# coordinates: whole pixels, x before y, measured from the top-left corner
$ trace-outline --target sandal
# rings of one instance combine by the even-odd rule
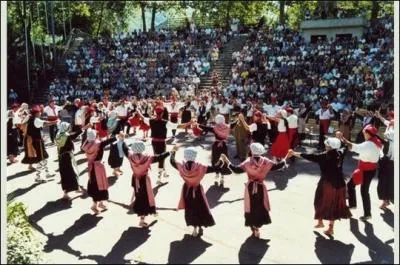
[[[324,226],[324,224],[318,224],[313,227],[315,228],[323,228]]]
[[[147,228],[148,227],[148,223],[144,222],[141,221],[139,224],[139,226],[143,228]]]
[[[100,204],[99,207],[100,208],[104,210],[107,210],[107,206],[103,205],[105,204]]]

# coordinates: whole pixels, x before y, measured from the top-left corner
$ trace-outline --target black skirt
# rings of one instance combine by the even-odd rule
[[[191,111],[188,111],[186,110],[182,112],[182,114],[181,123],[185,123],[190,122],[192,118],[191,117]]]
[[[74,159],[70,156],[74,154],[72,154],[68,152],[62,153],[59,158],[59,169],[61,178],[61,182],[62,190],[68,192],[78,190],[79,186],[78,185],[78,175],[74,168],[72,159]]]
[[[7,155],[12,155],[16,156],[19,154],[19,150],[18,145],[19,147],[19,136],[18,129],[16,128],[9,130],[7,136]]]
[[[211,153],[212,159],[212,165],[215,166],[218,162],[221,155],[222,154],[226,154],[224,155],[228,156],[228,150],[227,146],[225,142],[222,143],[222,146],[218,146],[220,145],[220,142],[214,142],[214,143],[212,146],[212,155]],[[226,163],[225,165],[219,168],[218,167],[217,173],[221,173],[223,175],[227,175],[231,174],[231,172],[227,166]]]
[[[202,226],[207,227],[214,226],[215,222],[211,214],[204,198],[201,191],[201,185],[195,188],[189,188],[185,183],[183,189],[185,205],[185,219],[187,226]],[[193,189],[195,189],[195,195],[193,199]]]
[[[379,162],[379,171],[378,176],[379,180],[377,189],[378,193],[378,196],[380,200],[389,200],[393,202],[394,200],[394,161],[385,156]]]
[[[137,192],[136,191],[136,185],[135,178],[136,177],[132,176],[132,181],[131,185],[134,189],[135,191],[135,199],[133,203],[133,212],[137,214],[139,216],[145,216],[156,213],[156,209],[155,206],[150,206],[149,203],[148,199],[147,186],[146,177],[142,177],[139,181],[139,188]]]
[[[24,164],[33,164],[38,163],[48,158],[48,154],[45,149],[44,142],[43,140],[33,140],[32,143],[32,147],[36,152],[36,157],[28,157],[28,150],[27,137],[25,137],[24,142],[24,144],[25,156],[21,162]]]
[[[122,166],[123,161],[123,157],[119,157],[119,155],[115,155],[111,152],[110,152],[108,160],[108,162],[111,168],[118,168]]]
[[[88,193],[89,196],[92,197],[93,201],[96,202],[100,201],[107,200],[109,199],[109,195],[108,190],[106,190],[100,191],[98,188],[97,182],[95,174],[95,170],[94,167],[90,173],[90,177],[88,183],[87,189]]]
[[[263,185],[252,182],[248,185],[248,190],[250,197],[250,211],[249,213],[245,213],[245,226],[253,226],[258,228],[264,225],[270,224],[271,223],[271,219],[269,213],[267,209],[265,209],[264,202],[264,192]],[[258,185],[257,191],[256,195],[252,193],[253,189],[253,185]]]

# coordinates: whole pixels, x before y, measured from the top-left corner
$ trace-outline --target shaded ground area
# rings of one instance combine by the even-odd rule
[[[62,193],[58,173],[48,183],[34,184],[34,172],[26,172],[26,165],[16,164],[7,167],[7,197],[25,203],[28,207],[29,218],[34,228],[46,238],[46,243],[44,248],[46,261],[53,263],[99,263],[103,264],[120,263],[302,263],[393,263],[394,225],[394,216],[391,210],[383,211],[378,208],[380,203],[377,197],[377,180],[373,181],[370,189],[373,219],[367,224],[358,220],[362,213],[362,207],[352,211],[353,219],[336,222],[334,237],[328,238],[319,230],[313,230],[313,199],[316,186],[319,179],[319,169],[317,165],[301,160],[292,163],[286,171],[271,172],[266,178],[271,204],[271,224],[261,229],[261,240],[250,237],[250,230],[244,227],[243,198],[244,185],[246,178],[244,174],[227,175],[224,188],[214,186],[214,175],[210,174],[205,177],[203,184],[216,225],[205,230],[203,238],[191,238],[191,228],[186,227],[183,212],[176,210],[183,182],[167,160],[166,165],[170,176],[163,185],[156,186],[157,168],[154,164],[151,175],[158,213],[157,217],[150,217],[148,221],[152,225],[147,229],[138,228],[139,218],[130,211],[130,202],[132,195],[130,167],[126,159],[122,167],[124,174],[118,178],[112,176],[112,169],[106,166],[110,184],[108,210],[95,217],[90,211],[91,199],[84,194],[72,193],[72,203],[61,200]],[[200,151],[199,158],[203,164],[210,164],[210,145],[214,139],[208,135],[204,141],[196,141],[179,134],[178,141],[184,146],[195,146]],[[83,154],[76,155],[81,175],[79,182],[83,187],[87,188],[87,166]],[[57,167],[55,147],[49,147],[48,151],[52,159],[49,160],[50,171],[56,172]],[[349,153],[343,169],[349,176],[356,164]],[[234,155],[234,142],[229,140],[229,153]],[[146,142],[147,152],[152,153],[150,142]],[[178,150],[177,159],[182,159],[182,150]],[[109,151],[105,151],[104,161],[107,161]],[[128,145],[133,141],[132,137],[127,139]],[[360,193],[357,189],[358,199],[361,203]]]

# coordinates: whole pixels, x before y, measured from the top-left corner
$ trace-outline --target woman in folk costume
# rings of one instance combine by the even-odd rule
[[[346,109],[344,109],[340,116],[339,124],[339,128],[340,132],[342,132],[345,138],[350,140],[351,138],[351,131],[353,127],[353,116],[350,110]]]
[[[358,161],[359,159],[358,167],[353,173],[352,178],[347,184],[349,199],[349,208],[356,208],[357,205],[355,185],[361,184],[361,194],[363,203],[364,215],[359,220],[365,221],[371,218],[371,205],[369,191],[370,184],[376,172],[378,163],[383,146],[383,140],[377,135],[378,131],[373,125],[367,125],[363,130],[365,142],[358,144],[352,143],[342,136],[341,140],[348,146],[349,150],[359,154]]]
[[[125,151],[125,155],[127,156],[133,172],[132,179],[132,186],[134,190],[134,195],[132,196],[132,200],[134,197],[133,206],[133,212],[140,216],[140,220],[139,227],[147,227],[148,225],[145,221],[145,217],[150,214],[156,214],[156,210],[153,190],[149,173],[152,163],[157,163],[160,161],[165,159],[171,153],[165,152],[159,155],[150,156],[142,153],[145,151],[145,145],[143,141],[138,140],[134,142],[131,146],[132,151],[128,153],[128,150]]]
[[[319,164],[321,171],[321,176],[315,193],[314,202],[315,214],[314,219],[319,220],[315,228],[319,228],[324,227],[323,220],[329,220],[329,228],[324,233],[331,236],[334,232],[334,220],[347,219],[351,217],[350,211],[346,204],[346,185],[342,169],[342,165],[344,157],[343,153],[340,149],[341,145],[341,141],[336,138],[328,138],[325,143],[326,152],[318,154],[309,154],[297,153],[292,150],[289,151],[289,155],[293,155]]]
[[[132,108],[131,106],[130,112],[132,115],[128,120],[128,122],[133,129],[133,135],[136,135],[137,131],[137,127],[141,126],[140,125],[140,117],[136,112],[139,106],[138,107],[138,102],[135,96],[134,99],[132,101]]]
[[[179,147],[175,146],[173,147],[170,160],[172,166],[177,169],[184,182],[181,193],[181,197],[179,202],[178,209],[185,209],[185,219],[187,226],[193,226],[194,228],[192,235],[195,237],[203,234],[203,227],[215,226],[215,222],[210,211],[208,202],[201,184],[201,180],[204,178],[205,174],[216,172],[221,163],[214,166],[205,166],[199,163],[195,162],[197,155],[197,150],[193,147],[189,147],[184,150],[184,160],[180,163],[175,161],[175,154]]]
[[[181,119],[181,123],[187,123],[191,121],[192,119],[191,102],[189,101],[187,101],[185,106],[183,108]],[[186,126],[185,131],[186,134],[188,129],[188,128]]]
[[[271,153],[274,159],[273,158],[274,162],[276,159],[280,160],[286,156],[290,147],[289,144],[288,129],[289,131],[288,123],[286,119],[288,113],[284,110],[280,110],[275,117],[267,116],[268,119],[278,124],[277,125],[278,134],[275,140],[272,145],[271,149]]]
[[[150,104],[144,100],[143,100],[141,105],[139,109],[138,110],[142,113],[144,117],[149,118],[151,118],[150,117],[149,113],[151,112],[150,109]],[[148,136],[148,132],[150,129],[150,125],[146,124],[142,119],[141,121],[140,128],[143,132],[143,141],[147,141],[146,140]],[[137,113],[136,115],[138,115]]]
[[[88,160],[88,167],[89,179],[87,189],[89,195],[93,200],[93,205],[91,209],[96,215],[100,212],[99,208],[106,209],[106,207],[103,202],[104,201],[108,200],[109,196],[108,191],[108,182],[104,165],[102,161],[103,156],[104,152],[104,147],[116,140],[115,137],[102,141],[97,139],[97,131],[89,128],[87,131],[87,138],[86,142],[82,147],[85,153]]]
[[[216,123],[214,127],[211,127],[199,124],[199,128],[205,132],[210,132],[214,133],[215,137],[215,141],[212,147],[211,162],[214,167],[219,160],[221,154],[228,155],[228,150],[227,146],[226,141],[229,136],[230,132],[230,125],[225,123],[225,116],[218,114],[215,118]],[[231,173],[226,167],[222,167],[217,169],[215,179],[215,185],[218,185],[218,180],[220,186],[223,187],[224,183],[224,175]]]
[[[298,143],[298,118],[291,107],[290,107],[286,109],[287,114],[288,130],[289,145],[291,149],[293,149],[297,147]]]
[[[16,122],[14,111],[9,109],[8,113],[7,130],[7,155],[10,162],[11,163],[15,163],[19,161],[15,159],[18,156],[19,152],[19,137],[18,128],[16,127],[15,120]]]
[[[239,158],[242,161],[246,159],[248,152],[248,141],[250,133],[249,132],[246,125],[243,114],[239,114],[238,118],[234,125],[233,131],[232,133],[236,141],[236,146],[237,154],[235,158]]]
[[[244,204],[245,208],[245,226],[250,227],[252,232],[255,237],[260,237],[259,228],[272,222],[269,214],[270,208],[269,200],[266,186],[264,180],[269,171],[279,169],[285,166],[286,164],[285,160],[278,163],[274,163],[262,155],[266,153],[266,151],[263,145],[259,143],[253,143],[250,145],[251,155],[253,155],[237,166],[231,164],[228,158],[224,155],[221,156],[222,161],[228,164],[228,168],[237,174],[245,172],[247,173],[248,181],[245,186]]]
[[[95,127],[94,127],[98,133],[99,140],[100,139],[104,139],[108,137],[107,119],[106,116],[105,112],[103,110],[99,110],[97,113],[96,118],[97,118],[96,120]],[[91,123],[93,124],[92,121]]]
[[[21,162],[24,164],[29,164],[31,169],[31,164],[38,164],[37,168],[36,177],[35,181],[39,182],[44,180],[41,177],[41,172],[44,170],[46,173],[46,177],[51,177],[48,171],[47,162],[48,154],[46,151],[43,138],[42,137],[42,130],[44,126],[48,126],[50,125],[57,124],[57,121],[53,121],[51,122],[40,119],[41,111],[39,106],[33,106],[31,110],[31,116],[28,121],[26,135],[24,139],[24,143],[25,155]]]
[[[381,120],[386,127],[385,131],[384,136],[386,140],[383,151],[384,155],[379,162],[379,172],[378,176],[379,180],[377,190],[378,188],[378,195],[379,199],[383,201],[382,205],[379,207],[382,209],[387,209],[387,206],[390,205],[390,201],[394,202],[394,141],[395,137],[394,124],[394,112],[388,112],[388,120],[382,117],[380,113],[376,112],[375,116]]]
[[[113,137],[119,133],[123,128],[122,129],[122,124],[118,117],[118,113],[114,110],[110,112],[109,115],[107,122],[108,133]]]
[[[108,161],[109,166],[114,170],[113,172],[114,176],[118,176],[122,174],[123,173],[120,168],[122,165],[125,151],[126,153],[128,149],[128,148],[125,142],[124,143],[125,138],[125,134],[121,130],[117,137],[117,140],[113,142],[110,146],[110,151]]]
[[[70,133],[71,125],[66,122],[61,122],[58,127],[58,132],[55,138],[55,142],[57,146],[59,169],[61,180],[61,186],[64,193],[63,199],[71,200],[71,199],[68,195],[69,192],[79,190],[78,178],[79,174],[78,175],[77,167],[74,156],[74,145],[73,141],[84,131],[92,125],[89,124],[75,132]]]

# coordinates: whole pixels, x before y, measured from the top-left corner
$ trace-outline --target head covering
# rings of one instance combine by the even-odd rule
[[[366,126],[363,131],[366,132],[372,136],[375,136],[378,132],[377,128],[374,126],[370,124]]]
[[[225,117],[223,115],[219,114],[217,115],[216,115],[215,119],[215,123],[218,124],[223,124],[225,121]]]
[[[189,147],[184,150],[184,159],[187,161],[195,161],[197,154],[197,150],[193,147]]]
[[[256,111],[254,115],[255,115],[255,117],[261,118],[262,117],[262,113],[260,111]]]
[[[137,140],[133,142],[131,146],[132,152],[135,154],[142,154],[145,150],[145,146],[144,142],[140,140]]]
[[[286,109],[286,112],[289,114],[293,114],[293,109],[289,107],[289,108]]]
[[[259,156],[263,155],[266,151],[264,146],[262,144],[258,143],[253,143],[250,145],[250,149],[253,156]]]
[[[36,114],[41,112],[41,110],[39,106],[38,105],[34,105],[33,107],[32,105],[31,112],[32,114]]]
[[[280,110],[279,112],[283,118],[286,118],[287,117],[287,113],[286,110],[282,110],[284,109]]]
[[[341,145],[341,141],[337,138],[329,138],[325,140],[324,144],[331,147],[333,149],[339,149]]]
[[[58,125],[59,133],[63,133],[67,132],[70,126],[70,123],[66,122],[62,122]]]
[[[87,128],[87,140],[89,141],[93,141],[95,140],[97,135],[97,131],[93,129],[89,128],[88,130]]]

